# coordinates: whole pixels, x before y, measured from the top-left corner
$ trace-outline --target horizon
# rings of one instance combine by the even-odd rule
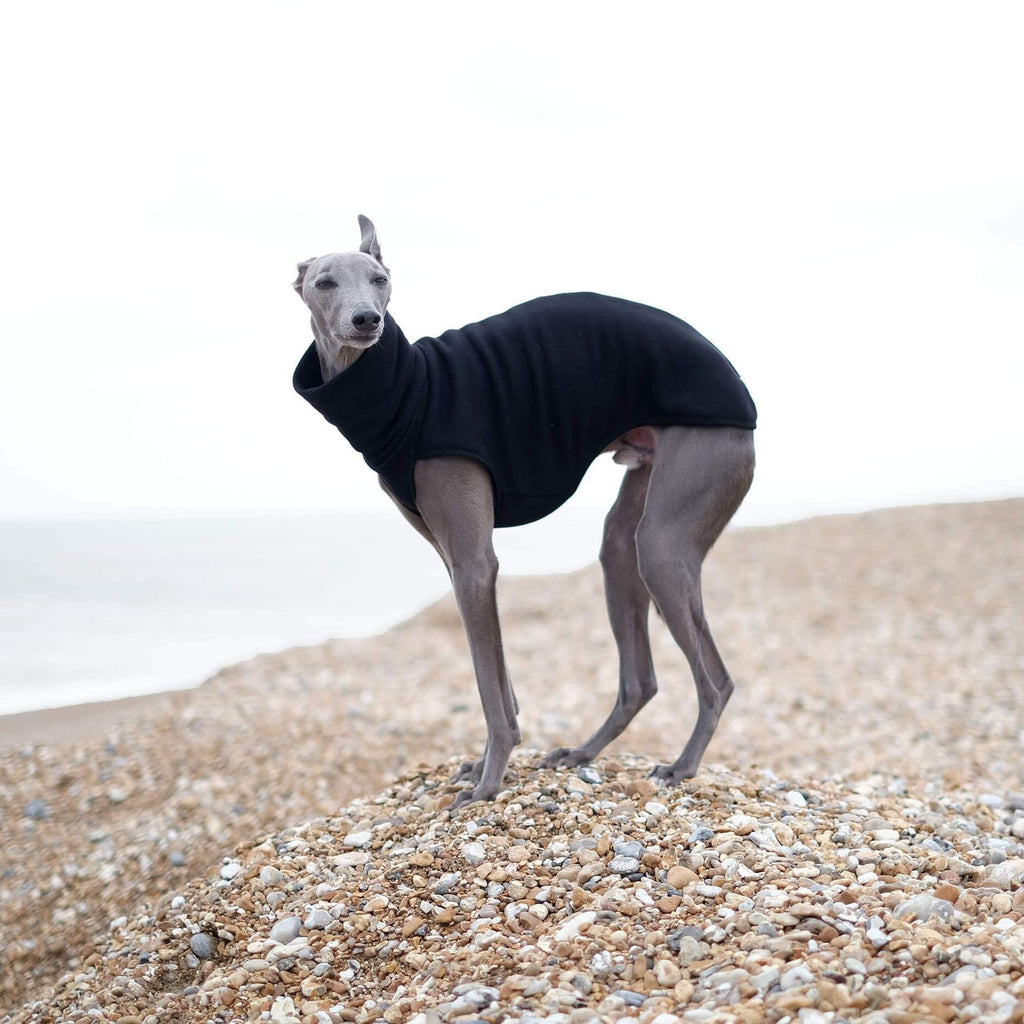
[[[140,507],[55,508],[11,514],[0,508],[0,526],[54,524],[177,522],[208,522],[232,519],[259,519],[311,517],[332,517],[349,514],[376,517],[388,509],[399,511],[390,504],[382,506],[369,504],[336,506],[287,506]],[[1024,499],[1024,491],[1017,493],[996,493],[965,497],[938,497],[933,499],[885,504],[867,502],[852,508],[845,502],[821,499],[817,506],[801,504],[766,506],[743,504],[725,529],[764,528],[831,516],[862,515],[906,508],[998,502]],[[577,500],[575,496],[550,515],[557,516],[567,510],[568,514],[591,514],[602,517],[610,506]],[[538,524],[531,523],[516,527],[496,527],[496,538],[510,531],[525,531]],[[393,521],[397,525],[403,522],[399,514]]]

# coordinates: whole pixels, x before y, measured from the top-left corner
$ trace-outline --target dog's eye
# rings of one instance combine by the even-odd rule
[[[331,279],[321,279],[315,282],[315,288],[324,290],[337,287],[336,282]]]
[[[372,279],[371,283],[376,286],[382,286],[388,283],[387,277],[379,276]]]

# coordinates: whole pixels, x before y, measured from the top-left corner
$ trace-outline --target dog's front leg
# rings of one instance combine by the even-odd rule
[[[483,759],[468,766],[462,775],[477,782],[473,789],[460,793],[453,806],[491,798],[499,791],[511,751],[520,740],[515,699],[505,665],[495,591],[498,565],[492,542],[494,516],[493,493],[489,475],[480,464],[464,458],[441,458],[419,461],[415,468],[416,499],[419,513],[441,551],[452,579],[454,591],[469,646],[487,727],[487,741]]]

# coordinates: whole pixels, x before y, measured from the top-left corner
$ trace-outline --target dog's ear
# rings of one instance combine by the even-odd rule
[[[308,269],[314,261],[315,257],[297,264],[298,276],[292,284],[293,287],[301,297],[302,294],[304,279]]]
[[[382,264],[380,245],[377,239],[375,226],[365,215],[359,214],[358,218],[361,234],[360,252],[366,253]]]

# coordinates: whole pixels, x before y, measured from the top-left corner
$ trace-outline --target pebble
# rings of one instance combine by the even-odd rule
[[[243,871],[242,865],[236,861],[231,861],[221,866],[219,872],[221,879],[226,880],[232,880]]]
[[[486,854],[484,846],[478,842],[471,842],[463,845],[461,851],[462,855],[466,862],[472,866],[480,865],[486,859]]]
[[[577,771],[577,775],[585,782],[592,786],[600,784],[603,780],[599,772],[593,766],[581,766]]]
[[[677,953],[679,962],[682,966],[686,966],[693,962],[702,958],[704,954],[704,949],[699,941],[691,936],[686,935],[680,938]]]
[[[836,1019],[833,1013],[826,1013],[810,1007],[801,1007],[798,1012],[798,1019],[801,1024],[832,1024]]]
[[[679,966],[671,961],[666,959],[656,961],[654,968],[655,977],[660,987],[667,988],[673,988],[682,978],[682,973]]]
[[[52,816],[52,810],[49,804],[43,798],[34,798],[25,805],[22,812],[25,817],[35,820],[43,820]]]
[[[975,946],[966,946],[959,950],[959,958],[962,964],[969,964],[978,967],[988,967],[992,965],[993,959],[989,953]]]
[[[776,966],[770,966],[750,977],[750,983],[763,993],[779,983],[781,976],[780,968]]]
[[[620,989],[613,992],[612,995],[618,998],[627,1006],[637,1007],[642,1006],[645,1001],[645,996],[641,993],[629,990]]]
[[[593,989],[593,982],[591,978],[584,974],[575,974],[571,980],[572,987],[583,996],[589,996]]]
[[[357,832],[351,832],[345,835],[342,841],[343,845],[357,849],[361,849],[369,845],[372,841],[372,831],[359,831]]]
[[[567,919],[555,933],[554,937],[556,942],[564,942],[579,936],[581,928],[593,924],[598,917],[595,911],[585,911],[575,914]]]
[[[458,872],[442,875],[434,887],[434,892],[439,895],[446,895],[452,891],[458,884],[461,877]]]
[[[676,865],[668,869],[666,877],[667,883],[674,888],[679,889],[683,889],[688,885],[699,880],[697,873],[686,867],[680,865]]]
[[[299,1019],[294,1001],[290,996],[279,995],[272,1003],[269,1013],[269,1019],[276,1024],[297,1024]]]
[[[370,862],[370,857],[369,853],[359,850],[353,850],[342,854],[332,857],[331,862],[335,867],[350,868],[360,867]]]
[[[731,990],[750,980],[749,972],[741,968],[716,970],[710,977],[709,982],[715,989],[722,990]]]
[[[309,912],[303,923],[303,927],[307,929],[325,929],[335,921],[327,909],[315,908]]]
[[[282,882],[284,877],[281,871],[276,867],[269,865],[265,865],[260,869],[259,876],[260,883],[265,887],[277,886]]]
[[[290,916],[276,922],[271,929],[269,937],[276,942],[286,945],[298,936],[303,926],[303,920],[297,916]]]
[[[815,980],[814,976],[803,964],[799,964],[781,974],[779,978],[779,985],[781,990],[785,991],[799,986],[812,984]]]
[[[608,869],[613,872],[622,875],[628,875],[633,874],[639,871],[641,866],[640,860],[635,857],[619,855],[613,858],[608,865]]]
[[[945,921],[951,920],[955,909],[953,904],[947,900],[938,898],[930,893],[922,893],[898,904],[895,909],[895,915],[899,918],[909,917],[919,921],[926,921],[934,915]]]
[[[879,828],[870,831],[871,839],[876,842],[894,843],[898,841],[900,837],[899,831],[893,829]]]
[[[615,854],[624,857],[638,860],[645,854],[645,847],[638,841],[629,841],[621,840],[614,843],[612,848]]]
[[[210,960],[214,958],[215,954],[215,943],[212,937],[204,932],[200,932],[192,935],[189,941],[189,947],[198,959],[203,960]]]
[[[1005,890],[1024,885],[1024,859],[1016,858],[1006,860],[989,868],[985,876],[985,883]]]

